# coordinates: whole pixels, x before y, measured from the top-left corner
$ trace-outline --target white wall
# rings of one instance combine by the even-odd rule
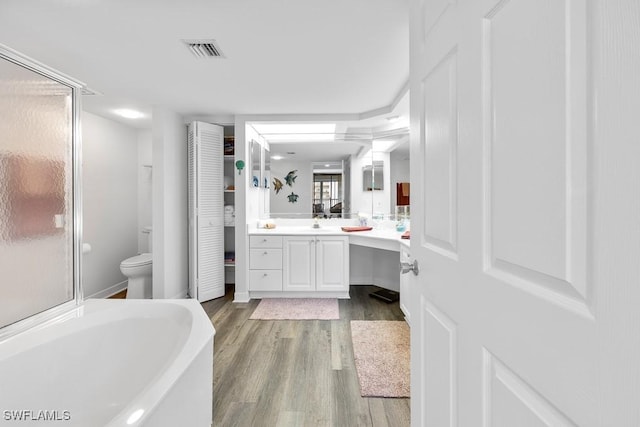
[[[137,254],[139,234],[137,201],[138,193],[138,137],[135,129],[84,111],[82,115],[83,187],[83,241],[91,245],[93,251],[83,256],[82,275],[84,297],[105,297],[124,289],[126,285],[126,278],[119,270],[120,261]]]
[[[390,197],[391,191],[390,168],[390,154],[386,152],[373,152],[373,161],[383,161],[383,189],[381,190],[372,191],[372,209],[374,215],[379,214],[387,215],[391,213]]]
[[[355,214],[359,212],[379,214],[387,214],[391,213],[390,198],[390,189],[391,185],[390,176],[390,157],[389,153],[381,152],[375,152],[361,157],[355,155],[351,156],[351,200],[352,208],[351,212]],[[363,191],[363,174],[362,172],[364,165],[372,165],[372,161],[383,161],[383,190],[367,191]]]
[[[312,207],[313,197],[312,192],[313,172],[312,165],[310,160],[282,160],[271,160],[271,182],[269,191],[270,193],[270,211],[272,216],[278,216],[278,214],[306,214],[309,219],[312,212]],[[288,186],[285,181],[284,177],[292,170],[296,170],[297,177],[293,186]],[[283,182],[283,187],[278,194],[274,193],[273,178],[277,178]],[[288,197],[292,192],[299,196],[296,203],[290,203]]]
[[[257,201],[253,201],[255,197],[249,197],[249,191],[248,186],[250,174],[246,169],[250,169],[250,154],[247,130],[245,123],[245,118],[241,116],[236,116],[235,127],[235,159],[237,159],[245,161],[245,169],[239,173],[235,174],[235,218],[236,222],[235,231],[235,285],[234,302],[246,302],[249,300],[248,285],[248,244],[247,225],[249,221],[257,221]],[[251,191],[251,194],[257,194],[257,192]]]
[[[153,176],[152,161],[152,132],[148,130],[142,130],[138,132],[138,230],[142,230],[145,227],[152,226],[152,182]],[[142,253],[153,251],[148,246],[148,236],[143,233],[138,233],[138,252]]]
[[[187,183],[187,128],[181,116],[171,111],[160,108],[153,108],[152,140],[152,155],[153,169],[152,192],[153,222],[153,298],[184,298],[188,291],[188,226]]]
[[[236,137],[235,142],[237,151],[239,144],[245,151],[244,157],[238,157],[238,153],[235,158],[240,158],[245,160],[245,168],[238,177],[236,182],[240,183],[239,185],[245,189],[246,213],[246,217],[247,223],[254,223],[264,215],[264,192],[262,187],[254,187],[251,182],[252,174],[251,145],[251,141],[254,140],[261,144],[265,144],[263,139],[252,127],[243,125],[240,127],[244,128],[243,136],[244,140],[240,141],[238,135],[238,129],[240,126],[236,125]],[[240,195],[236,193],[237,200]]]

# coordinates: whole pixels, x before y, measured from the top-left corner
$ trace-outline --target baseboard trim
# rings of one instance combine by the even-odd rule
[[[250,291],[250,297],[259,299],[270,298],[327,298],[350,299],[349,292],[333,291],[335,292],[319,291]]]
[[[129,281],[125,280],[96,293],[84,298],[88,298],[101,299],[108,298],[126,289]]]
[[[233,303],[248,303],[251,299],[248,292],[235,292],[234,294],[234,298]]]

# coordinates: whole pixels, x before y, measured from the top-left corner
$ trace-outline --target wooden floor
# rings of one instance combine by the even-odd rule
[[[111,299],[126,299],[127,290],[125,289],[109,297]]]
[[[227,289],[226,297],[201,304],[211,319],[216,330],[214,342],[214,426],[390,426],[397,427],[410,425],[410,400],[401,398],[361,398],[355,369],[349,320],[404,320],[397,302],[390,304],[369,297],[369,293],[380,288],[369,286],[351,286],[351,300],[339,300],[340,320],[282,321],[248,320],[260,300],[237,304],[232,303],[232,288]]]

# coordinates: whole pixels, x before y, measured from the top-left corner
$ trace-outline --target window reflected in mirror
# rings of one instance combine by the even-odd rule
[[[334,217],[342,217],[343,206],[342,191],[342,174],[318,173],[314,173],[313,177],[314,195],[312,210],[313,215],[327,218]]]

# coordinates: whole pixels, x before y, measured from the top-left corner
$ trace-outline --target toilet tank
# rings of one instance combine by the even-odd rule
[[[152,227],[150,226],[145,226],[141,231],[142,233],[147,235],[147,237],[146,241],[147,247],[142,249],[143,252],[152,253]]]

